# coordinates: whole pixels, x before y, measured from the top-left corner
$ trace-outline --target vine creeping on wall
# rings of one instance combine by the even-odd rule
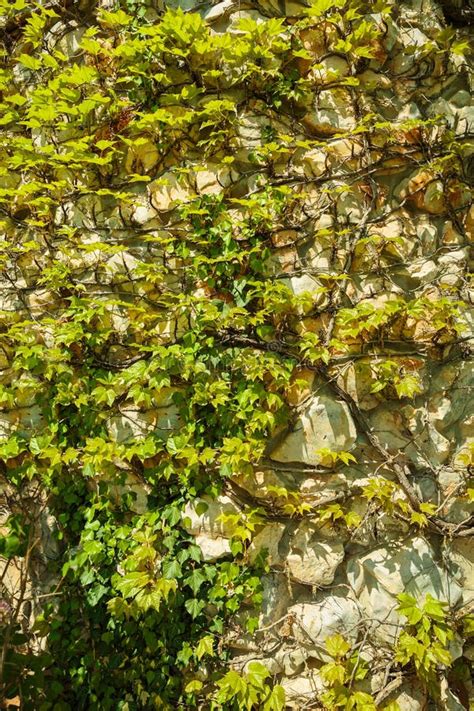
[[[0,197],[0,466],[3,518],[0,624],[0,680],[5,706],[36,710],[91,709],[381,709],[468,708],[472,697],[473,501],[472,317],[468,250],[474,222],[472,203],[473,164],[472,51],[467,26],[451,26],[452,13],[426,0],[396,4],[389,0],[331,0],[202,4],[2,1]]]

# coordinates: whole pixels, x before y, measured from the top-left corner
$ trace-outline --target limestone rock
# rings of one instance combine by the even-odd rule
[[[314,74],[320,82],[329,82],[341,77],[348,75],[350,70],[349,65],[346,59],[338,55],[330,55],[318,61],[313,70]]]
[[[370,366],[362,361],[357,361],[349,364],[341,370],[338,380],[340,384],[352,397],[362,410],[367,410],[372,409],[379,404],[379,400],[375,395],[370,392],[374,381],[371,373]]]
[[[240,510],[230,497],[224,495],[220,495],[215,499],[208,497],[204,497],[187,504],[184,511],[184,525],[187,531],[193,535],[201,533],[207,533],[213,536],[221,536],[230,537],[232,534],[232,525],[219,519],[224,514],[238,514]]]
[[[327,651],[324,643],[326,639],[337,633],[341,634],[349,643],[355,643],[358,637],[358,624],[361,619],[359,609],[355,601],[347,595],[330,593],[319,593],[315,602],[294,604],[288,611],[296,620],[293,625],[293,632],[299,644],[307,650],[307,656],[327,662],[332,660]]]
[[[278,545],[285,530],[285,524],[277,522],[273,522],[268,524],[258,533],[253,538],[248,550],[249,559],[253,562],[260,553],[267,552],[267,556],[266,560],[268,565],[272,566],[281,564],[282,558],[278,549]]]
[[[303,122],[308,129],[317,135],[325,135],[330,136],[340,132],[348,131],[354,128],[356,123],[350,92],[340,89],[336,90],[327,90],[320,93],[314,109],[303,118]]]
[[[130,510],[138,514],[144,514],[148,509],[148,496],[152,489],[141,479],[129,471],[122,470],[118,470],[115,477],[104,475],[100,475],[100,481],[105,481],[108,488],[108,494],[112,500],[117,505],[121,505],[122,497],[126,495],[129,502],[128,506]],[[98,484],[95,480],[93,484]]]
[[[175,175],[168,173],[159,179],[149,184],[148,189],[151,205],[158,211],[168,211],[176,207],[179,203],[187,201],[191,198],[191,194],[189,190],[179,182]]]
[[[293,431],[285,439],[272,453],[272,459],[279,462],[305,462],[311,465],[319,464],[321,459],[316,450],[326,448],[337,451],[348,451],[352,449],[356,441],[356,432],[354,423],[346,404],[338,401],[323,392],[314,396],[311,402],[296,424]]]
[[[365,209],[364,198],[361,192],[354,189],[345,189],[339,196],[336,203],[338,213],[342,219],[350,223],[359,223],[363,216],[364,210]]]
[[[160,158],[160,154],[155,143],[145,139],[140,139],[135,142],[128,150],[125,160],[125,169],[127,173],[145,174],[151,171],[157,164]]]
[[[133,223],[140,225],[144,225],[152,221],[157,219],[158,213],[156,209],[151,204],[146,196],[142,196],[140,199],[134,202],[133,210],[131,216]]]
[[[299,553],[294,552],[289,555],[287,559],[287,564],[291,577],[298,582],[313,586],[330,584],[333,580],[337,566],[341,563],[344,558],[343,548],[340,544],[320,543],[314,543],[303,552]]]
[[[233,5],[233,0],[224,0],[216,4],[205,10],[203,14],[204,18],[209,22],[214,22],[221,18],[225,15],[232,9]]]
[[[77,25],[74,21],[69,24],[70,29],[68,32],[64,33],[64,24],[61,22],[56,22],[46,34],[44,39],[51,50],[58,50],[68,57],[73,57],[81,51],[80,42],[87,27]]]
[[[313,586],[328,585],[332,583],[337,568],[344,558],[344,546],[339,542],[322,540],[312,526],[305,521],[297,530],[290,541],[290,553],[287,558],[286,563],[290,576],[296,581],[303,584]]]
[[[255,661],[261,664],[273,675],[279,674],[283,671],[282,667],[274,657],[259,657],[257,658],[253,655],[247,655],[248,657],[252,656],[252,658],[247,660],[243,668],[243,672],[248,672],[250,664]],[[235,662],[231,663],[232,667],[238,666],[240,659],[236,658],[237,664]]]
[[[446,544],[446,553],[450,562],[452,572],[458,582],[462,586],[463,592],[463,604],[468,604],[474,601],[474,548],[470,539],[458,538],[451,541]]]
[[[241,488],[247,492],[253,497],[260,499],[264,499],[268,500],[269,496],[267,489],[272,486],[277,487],[292,488],[291,483],[291,478],[282,471],[278,471],[276,467],[273,469],[266,469],[253,472],[248,475],[242,475],[233,477],[233,481]]]
[[[425,711],[427,707],[427,694],[421,682],[416,679],[411,679],[406,681],[395,691],[386,698],[385,703],[394,702],[398,703],[399,708],[404,711]]]
[[[8,411],[0,411],[0,438],[5,438],[10,436],[14,431],[22,435],[31,435],[36,432],[40,432],[45,425],[45,421],[40,407],[36,405],[32,405],[31,407]]]
[[[110,435],[116,442],[123,442],[129,439],[142,439],[152,432],[159,434],[164,438],[179,427],[180,421],[178,409],[175,405],[143,411],[131,404],[125,405],[120,409],[120,414],[112,416],[109,420],[107,426]]]
[[[303,161],[304,170],[306,177],[317,177],[322,175],[328,170],[328,155],[326,150],[318,149],[313,149],[305,154]]]
[[[363,556],[355,556],[347,562],[347,579],[357,599],[362,612],[371,624],[371,635],[382,642],[393,644],[397,634],[398,615],[395,610],[397,606],[396,595],[404,591],[422,601],[428,592],[435,598],[447,601],[454,606],[460,599],[462,590],[456,580],[443,569],[437,561],[437,557],[431,545],[422,537],[414,537],[403,543],[399,541],[377,549]]]
[[[448,680],[444,674],[441,679],[440,688],[440,703],[444,711],[465,711],[465,705],[460,703],[459,698],[453,693],[449,687]]]
[[[215,561],[231,553],[230,540],[219,536],[215,538],[211,538],[206,534],[198,534],[194,540],[201,550],[202,556],[204,561]]]
[[[304,674],[290,678],[285,678],[280,682],[285,691],[287,708],[288,707],[297,711],[306,707],[326,690],[321,677],[315,670],[310,670]]]
[[[292,601],[292,593],[291,586],[286,575],[282,573],[273,572],[262,576],[262,603],[259,612],[259,623],[261,627],[267,626],[272,624],[283,617],[286,613]]]
[[[438,430],[428,419],[425,412],[421,409],[416,409],[411,406],[401,407],[399,401],[390,401],[382,404],[368,413],[368,418],[376,435],[387,450],[394,452],[402,450],[407,457],[417,466],[426,467],[428,463],[435,466],[443,464],[449,457],[451,450],[451,441],[442,435]]]
[[[276,655],[276,657],[283,671],[286,676],[293,676],[299,672],[301,672],[304,664],[307,658],[307,654],[305,650],[300,648],[289,650],[284,650]]]
[[[220,559],[230,553],[230,538],[232,534],[232,525],[220,519],[223,514],[237,514],[240,510],[228,496],[220,496],[215,499],[208,497],[196,500],[192,503],[187,504],[183,513],[183,525],[189,533],[195,536],[196,543],[201,549],[204,560],[208,561]]]
[[[395,192],[396,200],[405,200],[419,209],[427,212],[433,215],[438,215],[443,214],[446,210],[444,186],[441,181],[436,179],[433,174],[426,170],[412,173],[409,179],[402,182]]]
[[[208,164],[204,170],[196,170],[195,178],[196,182],[196,191],[201,194],[218,194],[231,184],[231,172],[229,168],[213,164]],[[238,174],[236,172],[234,178],[238,178]]]

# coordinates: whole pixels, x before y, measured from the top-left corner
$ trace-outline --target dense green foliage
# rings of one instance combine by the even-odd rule
[[[20,625],[19,612],[5,615],[1,672],[5,697],[20,696],[24,710],[179,708],[284,709],[284,692],[258,663],[242,675],[226,669],[229,653],[222,634],[240,609],[248,609],[247,631],[256,630],[265,555],[249,564],[248,542],[267,516],[300,517],[310,509],[294,491],[272,489],[273,511],[250,505],[233,524],[232,556],[207,563],[183,522],[184,506],[197,497],[232,490],[233,480],[250,475],[265,456],[268,442],[292,421],[291,397],[305,368],[333,387],[336,396],[345,399],[379,458],[372,482],[362,493],[371,506],[383,508],[414,527],[452,535],[434,503],[417,499],[403,472],[383,469],[387,455],[371,435],[350,396],[336,389],[336,366],[369,353],[366,366],[376,398],[409,399],[423,391],[416,357],[430,349],[461,348],[463,296],[448,284],[437,284],[437,295],[416,292],[378,304],[351,303],[344,291],[353,266],[379,274],[393,263],[396,246],[392,240],[341,224],[316,236],[350,250],[346,262],[318,272],[319,294],[295,294],[275,268],[281,244],[299,245],[304,199],[315,189],[335,199],[351,189],[280,171],[291,157],[327,144],[322,136],[294,135],[266,122],[263,145],[245,150],[240,121],[251,104],[264,117],[273,111],[290,123],[304,117],[315,93],[328,85],[361,97],[366,88],[357,77],[369,66],[383,66],[379,40],[383,30],[373,14],[390,17],[392,2],[316,1],[298,21],[272,18],[261,24],[246,18],[236,34],[214,34],[198,14],[169,11],[157,18],[136,1],[114,11],[90,10],[86,30],[71,54],[47,35],[60,17],[56,9],[20,0],[1,3],[2,13],[16,26],[14,51],[3,49],[0,213],[4,232],[0,256],[11,283],[11,298],[1,307],[1,366],[7,374],[0,387],[1,407],[30,409],[31,420],[19,418],[0,442],[1,473],[13,510],[1,555],[31,562],[36,556],[38,528],[46,513],[54,515],[57,552],[46,562],[52,579],[33,629]],[[412,119],[396,126],[361,106],[355,128],[346,134],[378,149],[378,167],[400,158],[430,174],[454,220],[468,199],[464,170],[466,143],[440,121]],[[400,666],[413,662],[431,684],[433,665],[451,660],[439,633],[446,616],[443,606],[424,611],[435,625],[423,633],[413,612],[397,653]],[[328,679],[327,708],[374,708],[370,695],[350,688],[367,670],[342,642],[325,671]],[[313,57],[301,38],[322,21],[335,29],[332,49],[348,60],[349,74],[307,75]],[[235,167],[248,176],[230,192],[203,195],[189,186],[211,161],[227,176]],[[348,501],[313,512],[320,521],[355,529],[361,520]],[[448,29],[432,46],[415,49],[448,62],[466,49]],[[162,408],[166,419],[129,426],[127,437],[116,436],[128,414]],[[353,454],[320,450],[322,466],[350,464]],[[143,225],[136,207],[147,190],[157,221]],[[440,658],[425,662],[408,643],[431,644]],[[407,348],[385,355],[387,344],[397,339]],[[146,512],[138,506],[138,489],[147,493]],[[136,255],[132,264],[121,257],[126,251]],[[43,638],[43,653],[30,651]],[[459,497],[469,497],[468,480]],[[38,303],[30,298],[40,288]]]

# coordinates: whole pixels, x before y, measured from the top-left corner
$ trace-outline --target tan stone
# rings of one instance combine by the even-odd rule
[[[318,449],[328,448],[334,451],[350,451],[356,442],[356,430],[349,411],[346,404],[335,400],[328,395],[322,393],[315,395],[295,425],[293,430],[279,447],[272,452],[272,460],[283,462],[305,462],[312,465],[321,463],[321,456],[317,453]]]
[[[311,393],[315,377],[315,372],[305,368],[296,368],[292,375],[292,377],[286,395],[289,405],[296,406],[302,403]]]
[[[297,582],[305,585],[316,586],[322,586],[331,584],[333,582],[336,569],[344,558],[344,550],[341,544],[322,542],[314,542],[305,549],[300,552],[292,552],[288,557],[286,562],[291,578]]]
[[[300,35],[303,46],[313,57],[312,61],[325,54],[330,43],[337,40],[337,31],[333,24],[322,20],[310,28],[301,30]]]
[[[175,175],[171,173],[167,173],[161,178],[149,184],[148,188],[151,205],[159,211],[167,211],[172,209],[177,206],[180,202],[185,202],[190,200],[192,196],[191,191],[180,183]]]
[[[132,403],[124,404],[120,409],[120,414],[114,415],[108,420],[107,428],[110,435],[116,442],[123,442],[129,439],[138,440],[143,439],[151,432],[158,433],[166,437],[179,427],[180,423],[179,413],[177,407],[172,404],[164,407],[147,410],[142,410]]]
[[[280,555],[278,546],[285,529],[285,524],[277,522],[271,522],[264,527],[261,531],[254,536],[248,549],[249,560],[253,562],[259,554],[267,552],[266,562],[271,566],[280,565],[282,562],[282,556]]]
[[[201,194],[218,194],[231,184],[231,172],[229,167],[224,167],[217,165],[209,164],[202,170],[196,170],[195,176],[196,184],[196,191]],[[238,178],[237,172],[234,177]]]
[[[356,123],[351,94],[347,90],[341,89],[323,90],[319,95],[313,110],[305,115],[302,120],[304,124],[310,131],[316,135],[325,135],[330,136],[340,132],[348,131],[354,128]]]
[[[286,563],[290,576],[296,581],[303,584],[313,586],[328,585],[332,583],[337,568],[344,558],[344,548],[341,543],[321,539],[316,530],[306,522],[303,522],[293,536],[290,542],[290,553],[286,559]]]
[[[139,142],[129,147],[125,161],[125,169],[127,173],[145,174],[150,172],[157,164],[160,158],[160,154],[155,143],[145,139],[139,139]]]
[[[410,178],[407,183],[406,188],[402,188],[400,194],[400,198],[405,198],[419,209],[424,210],[434,215],[443,214],[446,208],[444,193],[444,187],[441,181],[436,179],[429,171],[422,170]]]

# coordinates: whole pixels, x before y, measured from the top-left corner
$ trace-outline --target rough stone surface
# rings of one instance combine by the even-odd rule
[[[306,603],[299,603],[289,608],[289,614],[294,616],[295,620],[294,627],[294,633],[297,640],[307,651],[307,657],[319,659],[326,662],[331,660],[324,645],[325,639],[337,633],[341,634],[349,641],[356,642],[359,632],[360,612],[355,599],[336,593],[319,593],[315,601]]]
[[[278,462],[304,462],[312,465],[320,463],[322,458],[316,450],[327,448],[338,451],[350,451],[356,442],[356,430],[346,404],[338,402],[325,394],[316,394],[295,425],[293,431],[288,435],[280,446],[272,452],[272,459]]]
[[[396,611],[397,604],[396,595],[403,592],[421,600],[429,593],[435,598],[447,601],[452,605],[457,605],[463,593],[461,587],[436,559],[435,551],[424,538],[418,537],[407,540],[404,544],[398,541],[388,546],[381,547],[365,555],[352,558],[347,562],[347,580],[357,600],[359,607],[368,621],[372,624],[373,636],[381,642],[393,643],[400,619]]]
[[[266,551],[268,567],[260,571],[262,606],[255,609],[247,600],[227,631],[235,669],[244,670],[253,659],[261,660],[285,689],[288,709],[317,708],[325,688],[319,668],[330,660],[324,641],[338,633],[369,660],[372,678],[365,688],[380,692],[403,621],[396,611],[398,594],[405,592],[422,602],[427,594],[448,602],[454,613],[474,603],[474,556],[472,539],[410,522],[409,497],[398,479],[395,464],[404,468],[413,492],[448,525],[462,527],[474,513],[467,459],[474,440],[474,414],[472,354],[474,317],[470,253],[474,231],[473,73],[468,51],[445,52],[447,7],[462,3],[412,0],[397,4],[390,16],[370,13],[362,2],[357,11],[381,27],[381,36],[370,42],[370,57],[333,49],[349,33],[319,15],[312,24],[306,1],[263,0],[259,3],[168,1],[147,10],[153,23],[167,6],[198,11],[224,43],[242,33],[241,21],[259,27],[270,18],[282,22],[282,32],[293,33],[297,17],[309,21],[290,41],[305,50],[283,69],[258,56],[258,67],[265,70],[265,87],[249,72],[242,89],[238,74],[218,78],[220,63],[208,71],[200,89],[232,102],[231,119],[220,117],[217,129],[230,126],[228,144],[211,150],[206,142],[213,129],[190,127],[175,141],[173,125],[161,134],[158,124],[138,138],[126,127],[106,127],[113,146],[122,134],[129,141],[111,175],[104,168],[89,192],[87,169],[62,201],[53,194],[47,242],[34,243],[34,227],[42,208],[13,169],[1,175],[1,190],[14,189],[10,216],[1,215],[0,325],[3,333],[13,324],[31,338],[26,349],[43,343],[56,358],[52,324],[60,321],[65,302],[80,295],[104,306],[91,316],[113,335],[87,364],[98,372],[126,374],[134,366],[134,345],[148,338],[153,345],[176,343],[194,327],[178,306],[161,313],[151,328],[148,320],[165,292],[179,300],[194,296],[222,311],[240,308],[240,291],[220,293],[204,280],[189,290],[184,256],[165,254],[162,245],[176,234],[194,249],[178,206],[197,200],[222,200],[237,216],[240,200],[262,197],[272,181],[289,189],[292,215],[272,214],[260,236],[269,247],[268,280],[290,299],[305,297],[289,317],[267,310],[274,334],[258,351],[281,352],[280,331],[288,330],[291,349],[297,335],[310,333],[332,350],[325,381],[320,361],[299,363],[284,394],[291,411],[288,423],[268,428],[268,452],[253,468],[227,473],[239,495],[202,496],[184,508],[181,524],[197,543],[206,562],[230,560],[234,524],[223,519],[256,508],[269,515],[244,544],[243,561],[254,565]],[[105,401],[93,403],[107,438],[125,454],[86,479],[91,492],[102,484],[115,508],[128,498],[131,515],[148,511],[152,487],[126,453],[149,438],[162,444],[184,426],[173,396],[178,387],[149,386],[149,402],[106,388]],[[0,448],[16,437],[33,451],[51,413],[38,395],[46,378],[12,365],[14,354],[6,335],[0,349]],[[45,37],[45,49],[80,63],[88,3],[78,3],[81,19],[53,18]],[[54,520],[47,507],[38,521],[37,567],[26,591],[34,597],[52,590],[47,566],[58,557]],[[397,702],[401,711],[428,711],[427,692],[408,666],[400,683],[384,700]],[[31,142],[37,154],[78,139],[67,123],[56,137],[47,124],[31,128]],[[21,583],[20,563],[0,560],[1,596],[14,596]],[[73,354],[71,372],[63,375],[68,387],[78,387],[76,365],[84,356],[83,345],[66,336],[62,345]],[[48,268],[61,263],[71,272],[77,293],[47,282]],[[33,91],[31,70],[16,64],[13,91],[26,98]],[[440,709],[462,711],[470,702],[441,684]],[[453,657],[474,662],[474,646],[456,636],[450,647]],[[7,471],[22,466],[24,453],[14,450],[1,457]],[[381,446],[375,447],[347,402],[350,397]],[[309,98],[301,101],[295,76],[314,87]],[[283,513],[284,489],[302,510]],[[403,302],[405,310],[383,321],[384,308]],[[418,386],[414,395],[396,392],[411,376]],[[367,494],[375,479],[386,484],[390,494]],[[6,489],[0,496],[0,520],[3,525],[10,495]],[[445,148],[456,139],[457,156],[444,166]],[[245,633],[245,621],[257,616],[260,628],[255,634]],[[361,311],[349,325],[340,315],[351,307]],[[185,105],[195,111],[203,110],[200,92]],[[459,301],[460,312],[446,316],[441,306]],[[462,22],[454,31],[461,44],[470,38]],[[129,190],[122,204],[106,191]],[[321,454],[320,449],[353,456],[355,461]],[[139,466],[159,467],[160,453]],[[5,135],[6,153],[20,126]],[[58,194],[68,165],[57,170]],[[387,122],[374,137],[366,126]],[[419,127],[418,122],[439,117],[438,125]],[[100,0],[99,8],[113,10],[113,0]],[[156,282],[143,276],[159,266]],[[273,104],[261,98],[271,85]],[[202,57],[188,59],[197,73]],[[230,318],[229,330],[238,329],[238,316]],[[346,523],[348,513],[359,515],[358,523]],[[128,87],[118,89],[125,106]],[[187,87],[178,69],[176,85]],[[168,134],[173,137],[171,149],[164,148]],[[463,691],[474,701],[472,684]],[[18,251],[14,241],[32,248]],[[236,230],[237,245],[246,241]],[[382,368],[391,360],[390,375]]]
[[[290,552],[287,558],[286,563],[290,576],[296,581],[306,585],[317,586],[328,585],[333,582],[335,573],[338,566],[344,559],[344,547],[340,542],[320,540],[316,531],[304,523],[294,534],[290,542]]]
[[[196,536],[196,542],[201,549],[204,560],[216,560],[225,556],[230,553],[230,539],[233,529],[231,523],[227,523],[220,518],[224,515],[230,515],[238,513],[239,509],[229,497],[221,496],[216,499],[206,498],[197,500],[192,504],[188,504],[183,513],[183,524],[190,533]]]
[[[253,538],[249,550],[249,554],[250,560],[254,560],[260,554],[265,554],[268,565],[272,566],[280,564],[284,561],[279,552],[279,542],[285,530],[285,524],[275,522],[267,525],[257,534]]]

